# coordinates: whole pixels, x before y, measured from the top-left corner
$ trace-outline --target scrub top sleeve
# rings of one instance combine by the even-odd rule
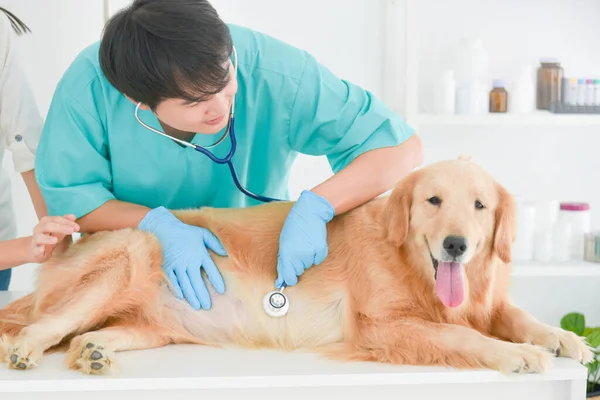
[[[339,172],[358,156],[370,150],[398,145],[410,138],[416,132],[407,123],[370,92],[339,78],[324,66],[318,63],[313,56],[307,54],[307,61],[298,85],[296,96],[291,110],[289,141],[291,148],[303,154],[318,156],[326,155],[334,173]]]
[[[112,179],[111,170],[103,126],[97,113],[92,112],[84,103],[93,104],[72,97],[58,90],[55,94],[44,127],[36,159],[36,177],[44,198],[47,204],[49,215],[74,214],[78,219],[116,197],[112,194]]]
[[[20,173],[32,170],[34,166],[35,153],[38,145],[43,121],[38,110],[36,101],[27,79],[17,50],[13,32],[7,17],[0,12],[0,137],[4,138],[7,149],[11,151],[15,171]]]

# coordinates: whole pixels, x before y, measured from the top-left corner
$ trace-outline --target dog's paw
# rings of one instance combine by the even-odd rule
[[[103,345],[89,341],[78,341],[83,344],[79,346],[72,346],[67,356],[67,363],[71,369],[77,370],[86,374],[98,375],[103,374],[108,374],[112,372],[113,364],[113,355],[111,351],[106,349]]]
[[[540,346],[525,344],[510,343],[506,342],[504,346],[499,346],[490,356],[489,367],[506,374],[515,373],[545,373],[550,367],[552,363],[553,354],[548,351],[544,348]]]
[[[542,346],[555,354],[556,356],[572,358],[584,364],[593,361],[593,354],[585,339],[572,332],[564,330],[560,328],[549,327],[532,336],[530,340],[531,344]]]
[[[6,357],[9,368],[23,370],[31,369],[38,366],[40,363],[43,353],[42,347],[34,342],[25,338],[18,339],[12,344],[8,343],[7,355]]]

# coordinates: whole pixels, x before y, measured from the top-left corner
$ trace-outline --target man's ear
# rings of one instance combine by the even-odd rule
[[[396,185],[388,199],[381,216],[383,224],[386,228],[386,233],[387,239],[397,247],[401,246],[408,236],[410,223],[410,210],[413,199],[413,191],[416,174],[414,171]]]
[[[142,110],[150,110],[150,108],[149,106],[145,104],[141,104],[139,108]],[[133,99],[128,96],[125,95],[126,98],[135,105],[137,106],[138,102],[134,101]]]
[[[495,212],[495,227],[493,243],[493,250],[500,259],[506,263],[510,263],[512,259],[512,246],[516,239],[517,224],[516,207],[516,203],[514,198],[505,188],[498,184],[497,187],[499,198],[499,202]]]

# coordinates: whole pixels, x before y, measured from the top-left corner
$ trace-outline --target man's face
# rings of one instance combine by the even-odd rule
[[[175,129],[187,132],[195,132],[203,134],[213,134],[217,133],[227,125],[230,109],[236,92],[238,87],[237,81],[232,62],[228,61],[230,65],[229,70],[230,79],[228,85],[220,92],[205,101],[197,103],[190,103],[180,99],[169,99],[162,102],[156,107],[155,113],[158,119]]]

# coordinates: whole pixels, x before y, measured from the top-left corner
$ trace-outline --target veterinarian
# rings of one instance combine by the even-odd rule
[[[8,290],[12,274],[12,268],[26,263],[43,261],[49,257],[57,246],[63,243],[64,236],[60,232],[65,226],[75,224],[67,218],[61,217],[48,218],[46,207],[34,175],[34,161],[43,122],[38,110],[37,105],[19,57],[15,36],[30,31],[28,27],[10,11],[0,8],[0,73],[0,290]],[[32,236],[17,238],[16,220],[12,202],[11,180],[7,171],[1,167],[6,148],[11,152],[14,168],[22,177],[32,200],[37,217],[42,219],[35,228]]]
[[[134,227],[155,233],[164,248],[164,268],[179,299],[184,297],[195,309],[212,307],[208,290],[201,277],[202,268],[218,294],[224,292],[224,282],[207,250],[227,256],[219,240],[208,230],[183,224],[167,210],[202,206],[225,207],[245,207],[262,203],[238,191],[227,165],[217,164],[202,154],[144,127],[136,118],[136,106],[140,104],[138,117],[146,124],[177,139],[208,147],[219,158],[225,157],[231,149],[230,139],[219,142],[227,128],[231,104],[235,98],[235,124],[237,148],[232,162],[242,185],[253,193],[278,199],[288,199],[288,174],[297,153],[327,157],[335,176],[309,190],[304,190],[288,215],[280,235],[276,285],[295,285],[304,270],[323,261],[327,254],[326,225],[331,219],[382,194],[422,161],[421,143],[412,128],[371,93],[334,75],[311,55],[267,35],[235,25],[225,25],[207,0],[181,1],[137,0],[114,15],[105,28],[101,41],[83,50],[66,71],[56,90],[43,131],[36,164],[37,178],[52,215],[75,214],[82,232]],[[237,72],[232,62],[237,58]]]

